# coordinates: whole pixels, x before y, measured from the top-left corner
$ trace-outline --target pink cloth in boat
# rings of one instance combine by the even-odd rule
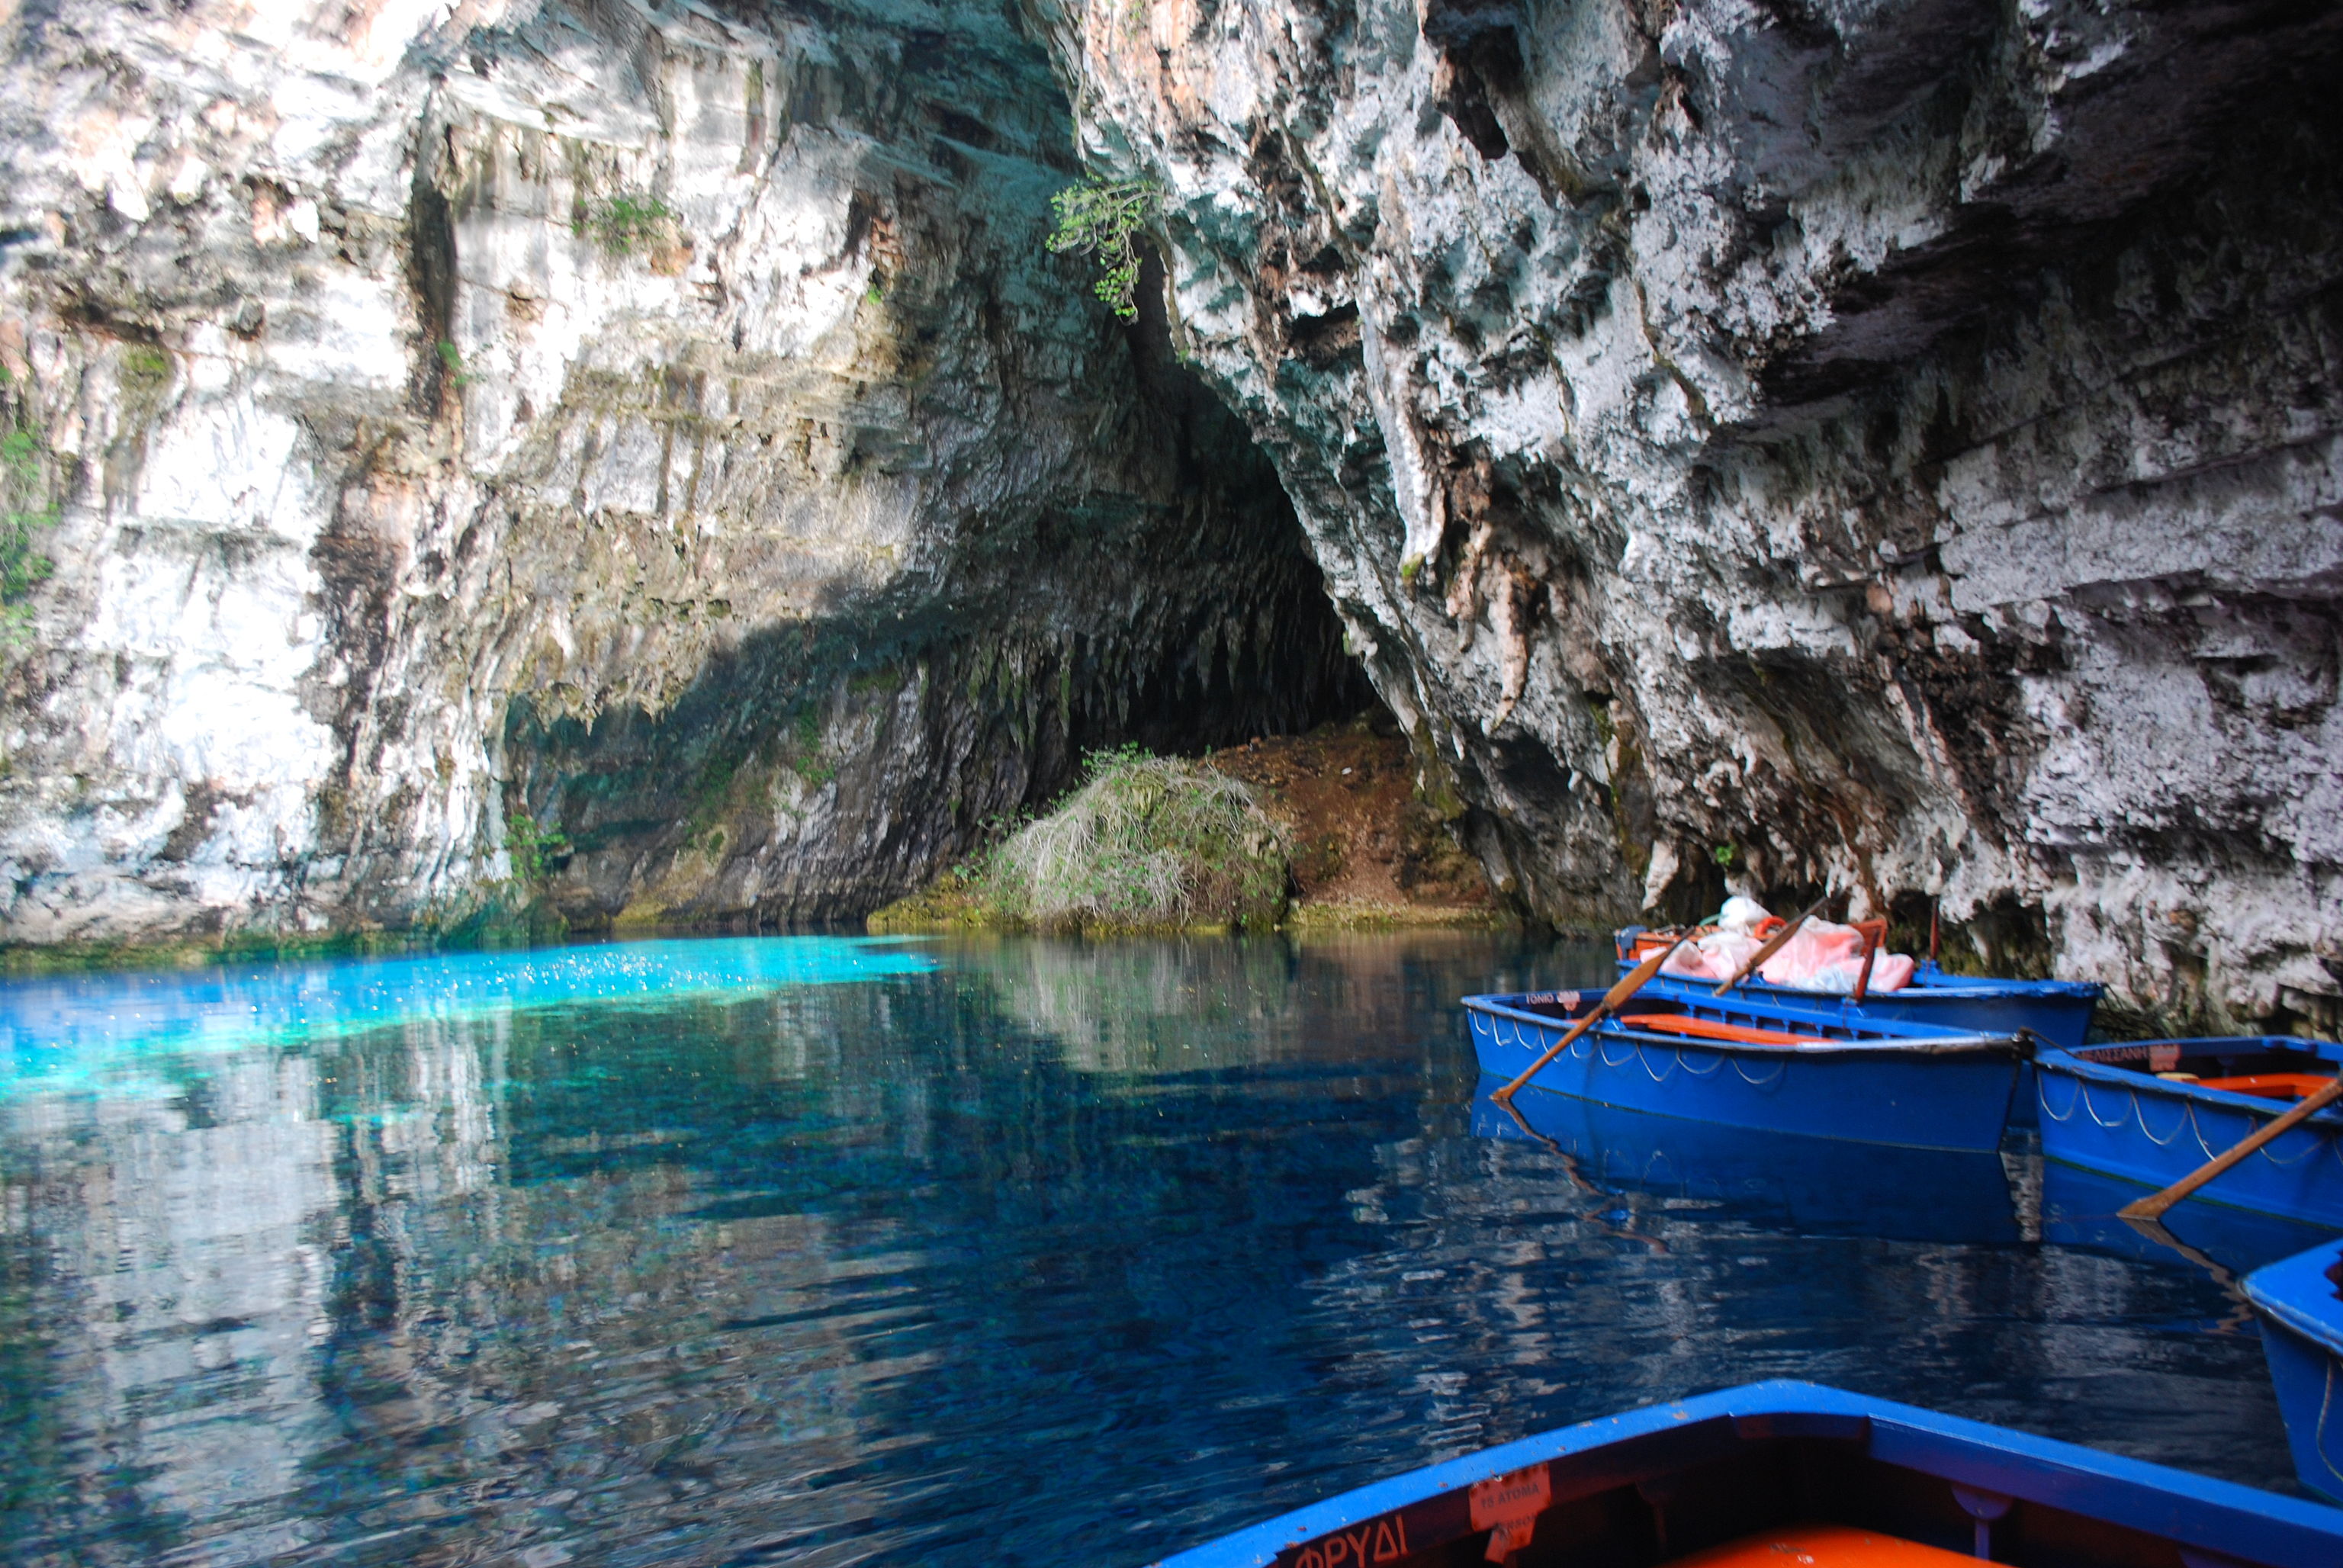
[[[1863,935],[1853,927],[1811,919],[1758,971],[1765,981],[1784,987],[1840,994],[1851,994],[1862,970],[1864,949]],[[1721,982],[1732,977],[1762,944],[1757,939],[1737,931],[1717,930],[1679,948],[1663,968],[1663,973],[1676,977]],[[1897,991],[1908,984],[1916,966],[1909,956],[1883,950],[1875,957],[1867,993]]]

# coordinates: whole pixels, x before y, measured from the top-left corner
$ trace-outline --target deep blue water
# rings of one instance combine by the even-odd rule
[[[1766,1376],[1805,1376],[2281,1489],[2291,1473],[2252,1327],[2205,1271],[2151,1247],[2044,1244],[2036,1160],[1856,1159],[1546,1107],[1568,1160],[1480,1109],[1455,998],[1469,990],[1594,983],[1604,955],[1453,934],[1287,941],[711,942],[15,985],[0,1000],[0,1562],[47,1564],[1136,1563],[1349,1484],[1604,1412]]]

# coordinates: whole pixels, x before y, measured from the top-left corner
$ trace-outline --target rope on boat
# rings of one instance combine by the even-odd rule
[[[2078,1109],[2098,1128],[2114,1131],[2137,1123],[2141,1134],[2158,1148],[2169,1148],[2187,1131],[2207,1159],[2233,1146],[2238,1138],[2224,1134],[2217,1143],[2207,1136],[2198,1120],[2199,1103],[2186,1095],[2152,1095],[2152,1100],[2177,1101],[2183,1118],[2167,1137],[2158,1138],[2150,1126],[2139,1091],[2123,1086],[2097,1085],[2102,1091],[2111,1090],[2124,1097],[2124,1109],[2111,1120],[2102,1115],[2089,1080],[2055,1070],[2037,1074],[2039,1108],[2046,1118],[2062,1124],[2071,1121]],[[2285,1137],[2255,1151],[2256,1156],[2281,1168],[2297,1167],[2328,1151],[2343,1160],[2343,1143],[2329,1128],[2314,1128],[2309,1142],[2289,1159],[2273,1151],[2295,1141]],[[2075,1090],[2063,1112],[2052,1107],[2050,1084],[2053,1078],[2066,1080]],[[2217,1108],[2247,1120],[2249,1131],[2263,1120],[2241,1109]]]

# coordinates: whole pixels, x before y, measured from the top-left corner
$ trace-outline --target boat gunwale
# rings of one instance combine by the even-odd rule
[[[2332,1065],[2343,1073],[2343,1044],[2287,1036],[2234,1036],[2113,1042],[2074,1049],[2045,1046],[2035,1057],[2037,1074],[2061,1074],[2135,1092],[2145,1091],[2171,1099],[2192,1101],[2221,1109],[2244,1111],[2271,1121],[2287,1113],[2297,1101],[2207,1087],[2200,1082],[2164,1079],[2148,1070],[2117,1066],[2092,1060],[2085,1053],[2137,1050],[2162,1045],[2187,1046],[2272,1042]],[[2297,1125],[2343,1132],[2343,1106],[2318,1111]]]
[[[2324,1568],[2343,1547],[2343,1510],[2068,1442],[1814,1383],[1773,1379],[1583,1422],[1384,1478],[1262,1521],[1161,1560],[1161,1568],[1258,1568],[1291,1550],[1400,1510],[1542,1463],[1577,1460],[1587,1473],[1554,1489],[1552,1506],[1608,1488],[1693,1468],[1709,1454],[1686,1452],[1704,1434],[1737,1442],[1775,1437],[1856,1441],[1869,1458],[1958,1485],[1978,1488],[2267,1568]],[[1606,1466],[1599,1457],[1609,1449],[1628,1450]],[[2176,1517],[2181,1502],[2196,1505],[2186,1517]],[[1657,1439],[1656,1453],[1634,1452]]]
[[[1905,1059],[1924,1056],[1979,1056],[2026,1059],[2035,1051],[2028,1031],[2006,1034],[1883,1033],[1879,1038],[1789,1044],[1730,1040],[1629,1029],[1606,1017],[1587,1032],[1672,1049],[1705,1050],[1715,1054],[1795,1058],[1862,1058]],[[1466,995],[1461,1002],[1468,1010],[1552,1030],[1565,1030],[1579,1020],[1537,1014],[1514,1004],[1518,998],[1534,993]],[[1847,1027],[1837,1020],[1829,1020],[1832,1027]]]
[[[2325,1268],[2343,1256],[2343,1240],[2330,1240],[2250,1271],[2239,1282],[2239,1288],[2254,1309],[2287,1330],[2314,1343],[2331,1357],[2343,1358],[2343,1300],[2336,1301],[2337,1321],[2329,1322],[2314,1317],[2290,1299],[2298,1291],[2297,1272],[2306,1272],[2331,1300],[2336,1288],[2326,1278]]]

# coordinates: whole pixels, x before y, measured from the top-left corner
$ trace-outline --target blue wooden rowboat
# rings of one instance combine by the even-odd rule
[[[1489,1097],[1500,1081],[1483,1077],[1471,1111],[1473,1135],[1506,1141],[1536,1141],[1574,1161],[1577,1175],[1606,1191],[1632,1190],[1715,1205],[1738,1221],[1796,1233],[1991,1245],[2017,1243],[2022,1233],[2005,1168],[1996,1153],[1897,1148],[1688,1121],[1554,1094],[1518,1095],[1519,1121]]]
[[[2319,1495],[2343,1503],[2343,1242],[2331,1241],[2248,1274],[2241,1288],[2260,1319],[2264,1349],[2301,1483]]]
[[[1916,1149],[1995,1151],[1999,1145],[2027,1043],[2013,1037],[1951,1036],[1912,1026],[1851,1019],[1755,1002],[1706,1001],[1697,1004],[1639,996],[1537,1071],[1529,1087],[1634,1110],[1698,1121]],[[1481,1070],[1508,1081],[1526,1070],[1600,999],[1596,992],[1467,997],[1463,1000]],[[1805,1044],[1708,1039],[1635,1023],[1670,1019],[1796,1038]]]
[[[1285,1514],[1165,1560],[1163,1568],[1412,1568],[1496,1562],[1746,1568],[1971,1568],[1977,1560],[2093,1568],[2332,1568],[2343,1562],[2343,1511],[1890,1402],[1800,1382],[1763,1382],[1584,1423],[1399,1475]]]
[[[1855,1020],[1917,1025],[1952,1033],[2013,1034],[2025,1029],[2054,1047],[2071,1048],[2084,1045],[2103,988],[2097,984],[2050,980],[2031,980],[1950,974],[1932,961],[1921,961],[1906,986],[1895,991],[1871,993],[1859,1002],[1848,996],[1774,985],[1752,976],[1727,994],[1754,1000],[1839,1013]],[[1647,993],[1679,999],[1710,996],[1716,983],[1661,975],[1647,985]],[[1640,959],[1634,950],[1642,929],[1630,926],[1617,934],[1622,973]]]
[[[2343,1068],[2343,1046],[2288,1037],[2222,1037],[2107,1045],[2039,1052],[2035,1064],[2041,1140],[2046,1159],[2100,1172],[2152,1190],[2162,1190],[2286,1111],[2302,1083],[2314,1083]],[[2332,1109],[2316,1113],[2195,1193],[2187,1203],[2211,1202],[2343,1229],[2343,1111]],[[2284,1098],[2240,1091],[2256,1079],[2263,1089],[2287,1089]],[[2194,1075],[2194,1081],[2158,1077],[2169,1071]]]

